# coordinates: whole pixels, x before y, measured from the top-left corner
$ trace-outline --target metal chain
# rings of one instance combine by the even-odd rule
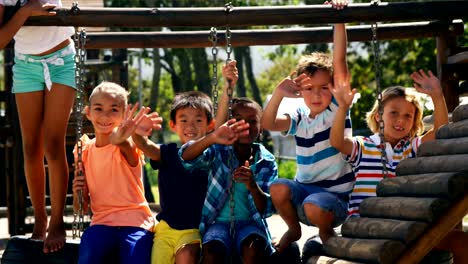
[[[212,91],[214,111],[215,115],[217,113],[218,103],[218,91],[217,84],[218,86],[218,81],[217,74],[218,76],[217,63],[217,56],[218,52],[217,43],[218,42],[217,31],[216,27],[211,27],[211,29],[209,39],[212,43],[212,49],[211,51],[213,59],[213,65],[212,63],[213,71],[213,75],[211,83],[212,87]]]
[[[372,36],[372,46],[374,55],[375,77],[377,94],[378,106],[379,122],[378,120],[379,126],[380,148],[381,153],[382,173],[385,179],[388,175],[388,169],[387,167],[388,163],[388,159],[386,151],[386,144],[384,136],[384,122],[383,118],[384,108],[382,100],[383,99],[381,85],[381,70],[380,49],[378,40],[377,36],[377,32],[378,26],[376,21],[375,23],[371,24]]]
[[[231,183],[230,187],[228,191],[229,192],[230,220],[230,235],[233,240],[235,239],[235,203],[234,199],[235,183],[233,175],[234,171],[233,164],[234,151],[231,147],[229,155],[228,162],[231,178]],[[232,10],[233,6],[231,2],[230,2],[225,5],[224,9],[226,16],[226,30],[225,34],[226,42],[226,55],[227,53],[226,64],[232,61],[231,56],[233,49],[231,43],[232,32],[231,32],[228,20],[228,15]],[[233,88],[230,80],[228,80],[227,94],[228,98],[228,120],[233,118],[232,112],[233,98]],[[231,258],[232,262],[234,260]]]
[[[83,90],[84,76],[85,75],[84,68],[86,57],[86,52],[85,48],[86,40],[86,31],[83,29],[80,30],[76,27],[74,38],[76,52],[75,59],[76,68],[75,71],[75,79],[77,90],[75,110],[77,151],[77,160],[75,166],[75,170],[77,170],[77,176],[83,176],[82,144],[81,138],[83,133],[83,122],[84,94]],[[78,197],[79,207],[78,212],[74,211],[74,217],[72,227],[72,233],[73,239],[80,237],[84,229],[83,193],[81,189],[78,193]]]

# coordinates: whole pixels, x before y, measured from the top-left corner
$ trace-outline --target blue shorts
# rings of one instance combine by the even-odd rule
[[[294,180],[279,178],[272,184],[283,184],[288,186],[291,192],[291,201],[296,207],[297,213],[300,221],[305,224],[312,225],[307,219],[304,212],[304,204],[308,203],[317,206],[322,209],[334,213],[334,221],[332,225],[334,227],[341,225],[345,220],[347,216],[347,212],[348,204],[344,198],[347,195],[342,195],[330,192],[320,187],[310,184],[306,184],[300,183]]]
[[[203,237],[203,244],[213,241],[218,241],[222,243],[225,247],[229,254],[234,242],[238,254],[240,257],[240,251],[242,242],[251,235],[255,234],[256,235],[264,240],[266,246],[265,251],[269,247],[267,238],[265,233],[261,229],[256,226],[254,222],[250,221],[235,221],[235,235],[234,241],[231,237],[230,232],[230,222],[219,222],[215,223],[208,227],[206,232]]]
[[[75,49],[72,43],[66,47],[53,53],[42,56],[37,56],[18,53],[15,54],[15,63],[13,67],[13,93],[22,93],[39,91],[43,91],[46,87],[50,90],[52,83],[62,84],[76,89],[75,78],[75,70],[76,66],[75,61]]]
[[[92,225],[86,229],[82,236],[79,251],[79,264],[106,263],[126,263],[130,264],[137,263],[150,263],[153,239],[154,234],[147,230],[137,227],[121,227],[101,225]]]

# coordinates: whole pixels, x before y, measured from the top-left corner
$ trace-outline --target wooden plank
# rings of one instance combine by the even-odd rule
[[[468,104],[464,104],[466,105],[460,105],[456,107],[452,113],[452,121],[455,122],[461,121],[467,119],[468,119]]]
[[[86,48],[90,49],[103,48],[143,48],[156,47],[189,48],[211,47],[212,45],[208,38],[210,31],[184,31],[162,32],[117,32],[91,33],[87,34]],[[293,44],[333,42],[332,27],[314,27],[316,28],[294,29],[245,30],[232,30],[232,46],[238,46],[272,45]],[[422,38],[432,37],[449,34],[458,35],[463,34],[463,22],[457,21],[450,26],[446,24],[430,22],[424,22],[402,23],[379,25],[378,34],[380,40],[397,39]],[[347,30],[349,41],[370,41],[372,36],[370,26],[364,25],[359,26],[349,26]],[[225,46],[225,34],[218,34],[218,45]]]
[[[307,262],[304,263],[307,264],[361,264],[361,262],[357,262],[344,260],[339,259],[325,256],[311,256],[313,257],[309,258]]]
[[[454,229],[457,225],[468,213],[468,191],[460,200],[453,204],[451,208],[439,218],[437,222],[431,227],[410,247],[406,249],[403,255],[401,255],[397,263],[398,264],[418,263],[421,259],[445,237],[450,231]]]
[[[468,154],[468,137],[458,137],[460,138],[442,139],[434,140],[426,142],[418,148],[417,157],[435,156],[440,155],[445,155]]]
[[[452,123],[450,123],[439,128],[436,133],[436,138],[439,139],[453,138],[462,137],[468,137],[468,119]]]
[[[41,263],[52,263],[57,264],[74,263],[78,263],[79,241],[77,240],[67,240],[64,249],[54,253],[46,254],[42,253],[43,246],[43,242],[38,240],[32,240],[25,236],[15,236],[10,239],[4,252],[1,260],[2,264],[18,264]]]
[[[446,198],[452,200],[461,196],[468,187],[468,171],[464,172],[432,173],[403,176],[392,178],[388,178],[384,179],[378,184],[376,192],[379,197],[397,196],[414,197],[433,197]]]
[[[468,170],[468,154],[458,154],[456,155],[449,155],[433,156],[412,158],[403,160],[400,162],[396,169],[396,172],[399,176],[415,174],[431,173],[444,172],[463,171]],[[464,127],[468,131],[468,127]]]
[[[428,224],[422,222],[375,218],[357,217],[348,219],[344,222],[341,229],[342,233],[342,236],[352,238],[386,239],[399,241],[405,244],[409,244],[413,241],[427,228]]]
[[[447,208],[450,203],[446,200],[438,198],[423,198],[401,197],[371,197],[371,198],[364,199],[360,205],[360,214],[362,217],[381,218],[422,221],[430,222],[439,217]]]
[[[335,257],[336,258],[357,261],[386,264],[394,263],[395,260],[404,249],[404,245],[400,242],[396,241],[381,239],[354,239],[335,236],[328,239],[324,244],[324,249],[327,256]]]
[[[468,63],[468,51],[464,51],[450,56],[448,56],[447,60],[447,64],[459,64]]]
[[[229,25],[233,27],[261,25],[293,25],[359,22],[384,21],[433,20],[437,19],[446,20],[467,17],[468,2],[451,1],[382,3],[377,5],[369,3],[355,4],[349,4],[347,8],[339,11],[325,5],[293,6],[268,6],[246,7],[233,7],[228,14],[223,7],[157,8],[92,8],[82,7],[77,14],[73,14],[69,8],[57,9],[57,16],[43,17],[30,17],[25,25],[46,26],[90,26],[99,27],[103,26],[114,27],[199,27],[224,26]]]

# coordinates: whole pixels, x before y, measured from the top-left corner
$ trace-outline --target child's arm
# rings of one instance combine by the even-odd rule
[[[434,119],[434,125],[432,129],[421,137],[421,143],[435,139],[435,134],[438,128],[443,125],[449,123],[448,116],[448,112],[445,100],[440,82],[436,76],[430,71],[426,74],[423,70],[419,70],[419,72],[415,72],[411,74],[411,76],[414,82],[414,86],[418,92],[420,92],[429,95],[433,101],[434,109],[433,115]]]
[[[192,144],[185,148],[181,156],[183,160],[193,160],[203,153],[203,151],[213,144],[221,144],[228,145],[232,144],[236,141],[239,136],[248,135],[249,124],[243,120],[237,121],[235,119],[231,119],[219,127],[213,132],[197,140]]]
[[[333,70],[334,82],[335,84],[341,82],[345,81],[348,76],[348,70],[346,54],[347,44],[347,36],[346,31],[345,24],[335,24],[334,28],[333,47]]]
[[[300,92],[301,87],[296,84],[296,79],[292,81],[292,77],[296,72],[292,72],[289,76],[282,80],[275,89],[270,99],[263,112],[261,120],[262,128],[273,131],[288,131],[291,121],[290,115],[278,115],[278,109],[284,97],[298,98],[301,97]]]
[[[160,145],[153,142],[148,137],[153,130],[160,130],[163,119],[159,115],[157,112],[150,113],[152,114],[145,115],[133,134],[132,133],[132,138],[137,147],[144,152],[144,155],[155,161],[159,161],[161,157],[160,149]]]
[[[129,164],[129,165],[133,167],[138,165],[140,159],[139,155],[135,151],[136,147],[134,143],[130,138],[137,128],[137,127],[149,110],[148,108],[143,108],[134,118],[133,116],[135,112],[138,107],[138,103],[134,106],[128,105],[124,115],[124,119],[119,127],[115,128],[110,136],[110,140],[111,144],[118,146],[122,154],[125,158]]]
[[[38,0],[30,0],[25,6],[21,7],[7,23],[3,23],[4,17],[4,13],[5,7],[0,4],[0,48],[4,48],[8,44],[30,16],[52,16],[57,13],[54,11],[47,11],[56,7],[56,5],[48,3],[43,4]]]
[[[238,78],[238,70],[236,66],[237,61],[233,60],[227,64],[223,66],[222,73],[224,80],[224,84],[223,91],[218,101],[218,106],[216,116],[215,125],[215,129],[225,123],[228,119],[228,106],[229,102],[228,89],[230,86],[232,94],[234,92],[234,88],[237,82]]]
[[[257,209],[262,215],[267,205],[267,196],[260,187],[255,180],[255,176],[254,176],[252,171],[249,166],[250,166],[249,161],[245,161],[245,165],[235,169],[233,177],[236,182],[240,182],[245,184],[247,189],[251,194]]]

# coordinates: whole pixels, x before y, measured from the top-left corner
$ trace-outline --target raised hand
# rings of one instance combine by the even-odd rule
[[[339,78],[335,79],[335,81],[334,85],[330,84],[329,83],[329,88],[331,92],[337,101],[339,106],[342,107],[349,108],[351,105],[355,95],[358,91],[355,89],[351,89],[350,80],[349,82],[349,77],[348,75],[345,79]]]
[[[26,8],[31,16],[52,16],[56,15],[56,12],[51,10],[57,7],[55,4],[47,3],[43,4],[40,0],[31,0],[27,2],[27,4],[22,8]]]
[[[294,71],[292,72],[291,72],[289,76],[282,80],[280,84],[277,87],[275,92],[276,92],[280,93],[282,97],[296,98],[303,97],[300,93],[301,87],[296,84],[295,78],[293,81],[293,76],[297,73]]]
[[[135,116],[134,115],[138,107],[138,103],[133,106],[132,105],[128,105],[124,113],[124,117],[122,122],[119,126],[115,128],[110,137],[110,140],[113,145],[119,145],[123,143],[133,134],[145,115],[149,112],[149,108],[142,108],[140,112]]]
[[[414,82],[414,84],[413,85],[418,92],[426,94],[432,97],[437,96],[441,96],[443,93],[441,85],[439,79],[435,76],[433,74],[429,69],[428,73],[427,73],[422,70],[421,70],[414,72],[410,75]]]
[[[332,5],[332,7],[338,10],[340,10],[347,6],[348,5],[348,1],[346,0],[333,0],[329,1],[325,1],[324,4],[331,5]]]
[[[238,70],[236,66],[237,63],[234,59],[223,66],[222,70],[222,74],[224,78],[225,82],[225,87],[229,87],[227,86],[233,87],[236,85],[238,78]]]
[[[243,120],[237,121],[235,119],[231,119],[216,129],[213,133],[215,139],[215,143],[219,144],[228,145],[233,144],[237,140],[239,136],[244,136],[249,134],[249,124]]]
[[[153,130],[160,130],[162,127],[163,118],[159,116],[160,115],[156,112],[152,112],[152,113],[143,115],[140,122],[136,125],[136,128],[134,133],[143,136],[150,136]],[[146,107],[142,107],[141,112],[144,108],[149,113],[150,109]]]
[[[249,161],[246,160],[243,166],[241,166],[234,171],[233,177],[236,182],[244,183],[249,191],[254,190],[252,189],[256,188],[256,184],[254,176],[252,171],[250,167]]]

